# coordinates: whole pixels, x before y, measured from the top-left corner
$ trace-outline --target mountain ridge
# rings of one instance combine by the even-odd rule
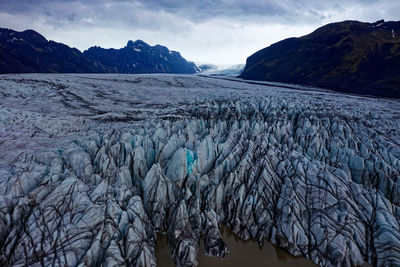
[[[400,48],[400,33],[400,22],[386,22],[382,20],[374,23],[366,23],[355,21],[346,21],[328,24],[317,29],[313,32],[302,37],[285,39],[261,50],[250,56],[247,60],[245,69],[240,77],[245,79],[270,81],[308,85],[327,88],[342,92],[390,97],[400,97]]]
[[[98,67],[102,68],[104,72],[109,73],[174,73],[191,74],[196,73],[198,69],[194,63],[186,61],[179,52],[170,50],[166,47],[158,44],[154,46],[152,46],[139,39],[135,41],[129,40],[125,47],[117,49],[111,48],[107,49],[96,46],[91,47],[83,52],[83,55],[90,60]]]
[[[83,52],[76,48],[72,48],[67,45],[47,39],[39,33],[33,30],[27,30],[19,32],[11,29],[0,28],[0,73],[108,73],[173,73],[188,74],[195,73],[199,70],[194,63],[183,58],[179,52],[174,51],[170,51],[167,47],[159,45],[151,46],[141,40],[134,41],[130,40],[125,47],[118,49],[111,48],[107,49],[96,46],[91,47]]]
[[[32,30],[27,30],[20,32],[9,29],[0,28],[0,73],[27,73],[31,72],[48,73],[55,73],[68,72],[72,73],[87,72],[92,73],[98,71],[88,60],[84,58],[82,54],[78,49],[70,47],[64,44],[53,41],[49,41],[43,36],[37,32]]]

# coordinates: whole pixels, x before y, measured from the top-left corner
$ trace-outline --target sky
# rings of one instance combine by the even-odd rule
[[[37,31],[50,40],[61,42],[84,51],[90,47],[96,45],[106,48],[120,48],[125,46],[128,40],[140,39],[152,45],[160,44],[179,52],[188,60],[198,63],[210,63],[220,65],[240,64],[245,62],[247,57],[259,50],[285,38],[302,36],[328,23],[346,20],[357,20],[367,22],[374,22],[381,19],[390,20],[399,20],[400,8],[399,0],[247,0],[80,0],[0,0],[0,27],[13,29],[19,31],[30,29]]]

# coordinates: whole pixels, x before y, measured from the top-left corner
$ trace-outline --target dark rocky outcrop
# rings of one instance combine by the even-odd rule
[[[171,51],[166,47],[161,45],[151,46],[141,40],[134,41],[129,41],[125,47],[120,49],[106,49],[96,46],[90,48],[83,53],[89,59],[95,63],[95,66],[101,68],[104,72],[115,73],[184,73],[189,74],[196,73],[197,69],[195,64],[187,61],[181,56],[179,52]]]
[[[49,41],[44,37],[38,33],[32,30],[28,30],[21,32],[0,28],[0,73],[79,73],[83,72],[87,73],[100,72],[88,59],[87,60],[79,50],[75,48],[71,48],[65,44]]]
[[[186,61],[179,52],[171,51],[166,47],[159,45],[151,46],[140,40],[135,42],[129,41],[126,47],[119,49],[105,49],[96,46],[89,49],[83,53],[76,48],[72,48],[64,44],[46,40],[46,38],[32,30],[28,30],[21,32],[0,28],[0,73],[186,73],[184,74],[196,73],[198,69],[194,63]]]
[[[280,82],[302,84],[327,88],[348,93],[365,94],[389,97],[400,97],[400,22],[389,22],[379,21],[375,23],[365,23],[354,21],[346,21],[342,22],[329,24],[320,28],[308,35],[298,38],[291,38],[281,41],[259,51],[248,58],[245,70],[240,76],[245,79],[273,81]]]

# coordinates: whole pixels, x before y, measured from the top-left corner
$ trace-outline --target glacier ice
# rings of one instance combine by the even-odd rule
[[[9,155],[17,156],[8,147],[18,141],[30,152],[11,160],[4,158],[8,165],[0,170],[0,266],[27,266],[55,265],[156,266],[155,245],[158,233],[167,233],[172,257],[178,266],[196,266],[199,243],[204,242],[207,255],[224,257],[230,251],[221,236],[220,229],[224,224],[244,240],[254,239],[262,244],[266,239],[295,255],[308,258],[321,266],[356,266],[365,262],[379,266],[400,265],[400,122],[395,107],[399,101],[361,97],[354,97],[315,91],[294,91],[191,76],[147,75],[129,76],[138,81],[133,85],[122,76],[110,76],[122,89],[113,96],[104,97],[97,94],[104,83],[99,76],[85,75],[87,92],[73,91],[84,84],[67,75],[53,76],[26,76],[3,76],[2,85],[22,91],[5,92],[10,103],[2,102],[0,117],[5,130],[0,136],[6,145],[2,149]],[[34,94],[33,99],[42,97],[36,90],[21,90],[23,86],[30,88],[32,80],[42,81],[37,90],[47,90],[46,94],[57,94],[57,90],[65,90],[53,100],[55,105],[69,101],[68,111],[51,110],[42,114],[37,110],[23,109],[10,100],[22,94]],[[139,92],[138,103],[126,106],[119,100],[129,99],[131,91],[142,87],[153,91],[158,106],[148,106],[147,92]],[[18,132],[22,123],[28,136],[36,129],[40,138],[37,143],[21,138],[9,138]],[[48,125],[57,112],[66,119],[59,124]],[[185,96],[188,100],[182,102],[178,92],[189,91]],[[53,131],[53,137],[47,139],[47,131]],[[58,81],[66,86],[53,86]],[[117,104],[107,97],[115,97]],[[106,95],[111,89],[102,89]]]

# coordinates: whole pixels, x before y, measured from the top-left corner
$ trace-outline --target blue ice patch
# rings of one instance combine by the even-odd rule
[[[188,175],[192,173],[193,169],[193,167],[194,163],[197,158],[197,155],[190,150],[188,149],[186,149],[187,153],[187,173]]]

